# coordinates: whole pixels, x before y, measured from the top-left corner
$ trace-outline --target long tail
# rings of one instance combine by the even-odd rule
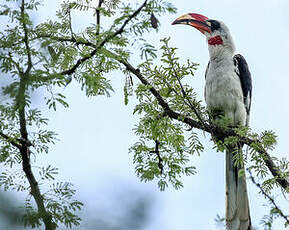
[[[250,230],[252,229],[250,216],[248,196],[247,191],[245,174],[241,176],[238,176],[238,172],[240,169],[244,169],[244,167],[234,166],[233,158],[235,151],[242,151],[242,147],[232,147],[227,150],[226,155],[226,230]]]

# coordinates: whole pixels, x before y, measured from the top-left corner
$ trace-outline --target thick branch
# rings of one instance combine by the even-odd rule
[[[28,61],[27,66],[25,73],[20,73],[20,83],[18,93],[16,97],[16,107],[18,111],[20,128],[19,127],[21,136],[19,150],[21,154],[22,160],[22,167],[26,177],[29,183],[31,191],[31,195],[32,195],[37,205],[38,211],[44,223],[46,230],[54,230],[56,227],[55,223],[52,222],[52,217],[46,210],[44,203],[44,199],[41,193],[37,182],[34,176],[31,168],[30,157],[29,143],[25,111],[25,103],[26,105],[25,97],[27,85],[28,80],[30,75],[30,71],[33,65],[32,63],[31,50],[29,45],[28,32],[26,21],[25,8],[25,2],[26,1],[22,0],[21,9],[21,21],[24,31],[24,41],[26,49]]]
[[[29,142],[26,122],[25,109],[25,91],[28,75],[21,76],[19,91],[17,96],[18,102],[17,102],[20,127],[21,140],[21,144],[19,149],[21,154],[22,160],[22,167],[26,177],[29,183],[31,191],[31,195],[32,195],[37,205],[38,211],[44,223],[46,230],[53,230],[57,227],[52,221],[52,216],[47,212],[44,204],[44,200],[39,188],[38,183],[33,174],[30,161],[30,157]]]
[[[225,130],[219,128],[210,124],[203,125],[203,123],[192,119],[182,114],[176,112],[171,109],[168,104],[160,94],[146,79],[140,72],[139,69],[134,68],[131,64],[120,58],[116,59],[125,66],[127,70],[134,74],[144,85],[150,86],[149,90],[155,97],[167,116],[171,118],[187,124],[193,128],[196,128],[209,133],[213,135],[228,137],[229,136],[237,136],[241,142],[251,147],[257,141],[249,138],[242,137],[236,133],[233,129]],[[282,178],[282,173],[278,167],[275,164],[267,151],[263,148],[260,148],[256,151],[261,154],[266,165],[274,177],[281,187],[288,191],[289,191],[289,183],[286,179]]]
[[[31,191],[31,195],[32,195],[37,205],[38,211],[44,223],[46,230],[54,230],[56,226],[52,221],[52,216],[47,212],[44,204],[44,200],[39,188],[38,183],[35,178],[31,168],[30,157],[29,142],[26,122],[25,109],[25,102],[24,98],[25,98],[26,85],[27,79],[29,75],[25,75],[21,76],[20,80],[20,84],[19,91],[17,97],[18,101],[17,102],[17,106],[19,118],[20,127],[21,141],[20,139],[21,144],[19,149],[21,154],[22,160],[22,167],[26,177],[29,183]]]

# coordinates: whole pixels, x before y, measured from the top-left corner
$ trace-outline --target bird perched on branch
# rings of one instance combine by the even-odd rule
[[[192,26],[205,35],[208,45],[210,59],[206,71],[205,98],[207,106],[209,112],[219,111],[223,115],[231,120],[233,126],[247,126],[249,121],[249,116],[251,103],[252,85],[251,75],[249,71],[248,66],[243,56],[239,54],[235,54],[235,46],[228,28],[223,22],[210,19],[202,15],[193,13],[189,13],[176,19],[172,24],[183,24]],[[226,230],[252,230],[251,224],[245,174],[239,174],[239,170],[244,170],[244,166],[234,164],[233,157],[237,151],[242,151],[241,145],[228,146],[226,153]]]

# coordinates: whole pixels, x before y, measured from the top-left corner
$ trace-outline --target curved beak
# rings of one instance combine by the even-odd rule
[[[204,34],[207,32],[207,33],[211,33],[210,23],[206,21],[209,19],[207,17],[200,14],[193,13],[189,13],[184,15],[183,15],[176,19],[172,24],[172,25],[179,24],[183,24],[192,26],[197,29]]]

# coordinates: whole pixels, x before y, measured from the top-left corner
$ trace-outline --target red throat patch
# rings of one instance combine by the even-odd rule
[[[223,43],[223,42],[222,38],[218,35],[218,36],[213,37],[208,40],[208,44],[211,45],[222,45]]]

